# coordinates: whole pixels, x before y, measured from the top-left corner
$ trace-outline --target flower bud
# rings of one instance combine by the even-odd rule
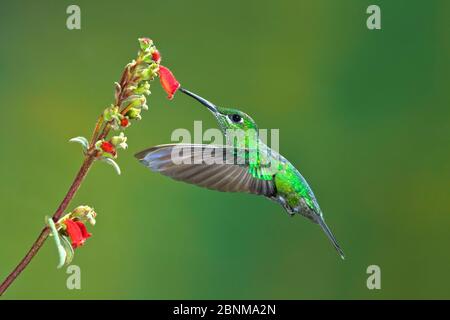
[[[133,95],[125,99],[121,104],[121,108],[139,108],[144,104],[146,103],[146,99],[144,95]]]
[[[127,138],[122,131],[119,135],[120,136],[114,136],[111,138],[111,142],[114,146],[119,147],[123,149],[125,149],[129,146],[126,144]]]
[[[117,106],[111,105],[110,107],[105,109],[103,114],[104,118],[106,121],[110,121],[114,119],[118,120],[119,118],[119,109]]]
[[[158,50],[155,49],[153,53],[152,54],[152,60],[158,64],[161,62],[161,56]]]
[[[144,80],[152,80],[156,77],[157,73],[157,69],[153,67],[151,67],[152,65],[149,66],[144,68],[139,71],[138,75],[141,81]]]
[[[142,109],[132,108],[126,113],[126,116],[130,119],[135,119],[140,120],[141,118],[140,114]]]
[[[96,221],[95,220],[96,215],[97,215],[93,208],[90,207],[85,205],[81,205],[83,206],[79,206],[72,211],[69,215],[69,217],[73,219],[77,219],[83,221],[88,221],[90,224],[95,225]]]
[[[120,124],[121,127],[124,128],[128,127],[130,124],[129,120],[127,120],[129,119],[125,117],[121,119]]]
[[[138,39],[140,46],[140,48],[144,51],[148,50],[153,44],[153,41],[151,39],[144,37],[145,38],[140,38]]]
[[[102,152],[102,155],[105,156],[115,157],[117,153],[116,152],[115,146],[110,142],[109,141],[99,140],[95,145],[96,149]]]
[[[129,87],[129,89],[133,91],[133,93],[137,94],[141,94],[148,95],[150,94],[150,85],[148,81],[144,81],[140,83],[138,87],[134,87],[134,88]]]

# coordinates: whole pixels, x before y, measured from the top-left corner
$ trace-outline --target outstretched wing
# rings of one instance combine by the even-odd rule
[[[271,197],[275,194],[275,186],[272,175],[270,175],[266,169],[258,166],[258,162],[252,162],[250,154],[248,150],[234,148],[230,146],[226,146],[179,144],[169,144],[156,146],[137,153],[135,156],[140,162],[152,170],[177,180],[215,190],[226,192],[244,192]]]

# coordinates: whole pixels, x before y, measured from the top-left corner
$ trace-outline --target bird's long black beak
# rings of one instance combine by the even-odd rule
[[[218,111],[217,107],[212,103],[209,101],[193,93],[181,87],[180,86],[179,90],[189,96],[195,99],[201,103],[205,106],[211,111],[216,114]]]

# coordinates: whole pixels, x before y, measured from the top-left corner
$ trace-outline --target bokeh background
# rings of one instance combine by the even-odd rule
[[[82,290],[67,290],[65,270],[56,270],[57,256],[53,242],[48,242],[7,293],[4,298],[119,299],[350,299],[450,298],[450,189],[450,95],[449,91],[450,51],[450,1],[317,0],[313,1],[79,1],[2,1],[0,5],[1,192],[0,277],[5,277],[23,256],[42,228],[44,216],[52,214],[67,190],[82,160],[79,146],[67,143],[71,137],[90,134],[98,113],[113,101],[113,85],[125,64],[136,56],[138,36],[152,37],[163,54],[164,64],[172,69],[183,85],[220,105],[238,107],[252,115],[261,128],[280,128],[280,150],[307,177],[331,226],[348,257],[342,262],[317,226],[300,217],[290,218],[277,204],[252,195],[219,193],[176,182],[147,170],[134,159],[133,153],[147,147],[168,142],[174,128],[193,128],[193,120],[203,120],[205,129],[216,125],[209,112],[180,93],[170,102],[156,81],[153,85],[149,111],[141,122],[128,130],[129,151],[120,153],[121,177],[105,164],[97,163],[69,208],[85,203],[94,206],[99,214],[92,238],[76,254],[74,263],[82,268]],[[366,7],[377,3],[382,9],[382,31],[369,31],[366,27]],[[373,263],[382,267],[382,289],[371,291],[366,288],[366,268]],[[82,30],[66,30],[66,7],[72,3],[81,6]]]

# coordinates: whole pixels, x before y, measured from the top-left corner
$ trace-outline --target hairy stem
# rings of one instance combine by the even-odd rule
[[[94,161],[98,153],[94,150],[94,145],[96,141],[103,139],[107,136],[111,128],[110,121],[105,123],[103,114],[98,117],[92,136],[88,152],[85,159],[74,180],[68,191],[52,217],[53,221],[57,222],[61,217],[76,193]],[[6,278],[0,286],[0,297],[27,266],[40,249],[50,233],[50,227],[45,227],[35,241],[30,249],[25,256],[10,274]],[[127,76],[128,72],[126,68],[122,74],[121,83],[123,89],[126,86],[128,82]],[[116,100],[116,105],[121,105],[123,90]]]
[[[50,227],[45,227],[40,234],[30,249],[25,256],[10,274],[6,278],[0,286],[0,294],[1,296],[27,266],[40,249],[50,233]],[[79,188],[81,184],[88,172],[95,159],[95,154],[90,154],[92,155],[87,155],[72,184],[69,189],[67,193],[56,210],[52,218],[56,223],[62,215]]]
[[[103,113],[98,119],[94,129],[89,148],[88,153],[81,167],[68,191],[52,217],[56,223],[61,217],[76,193],[94,161],[98,153],[94,150],[94,145],[96,141],[104,139],[109,133],[111,128],[111,121],[104,123]],[[27,266],[39,250],[51,232],[49,227],[45,227],[35,241],[30,249],[25,256],[11,273],[7,277],[0,286],[0,297]],[[121,84],[124,88],[127,84],[127,77],[126,79],[127,70],[125,70],[122,76]],[[121,94],[115,103],[119,105],[123,99]]]
[[[96,150],[95,146],[96,142],[105,139],[113,128],[113,120],[106,121],[104,114],[101,114],[98,119],[94,128],[90,143],[83,163],[67,193],[54,213],[52,217],[53,221],[57,222],[62,216],[81,185],[90,168],[96,159],[102,155],[100,151]],[[115,102],[114,106],[120,108],[123,102],[130,94],[129,86],[139,85],[139,81],[147,81],[135,75],[136,69],[143,61],[141,57],[152,45],[147,37],[139,39],[141,45],[147,45],[146,49],[142,49],[138,56],[137,60],[127,65],[122,73],[120,81],[116,86]],[[50,229],[47,225],[41,232],[26,255],[0,285],[0,297],[28,265],[40,249],[50,233]],[[124,115],[129,108],[119,111]],[[151,79],[156,76],[156,72],[152,74]],[[153,69],[147,69],[148,72]],[[149,68],[151,66],[145,65]]]

